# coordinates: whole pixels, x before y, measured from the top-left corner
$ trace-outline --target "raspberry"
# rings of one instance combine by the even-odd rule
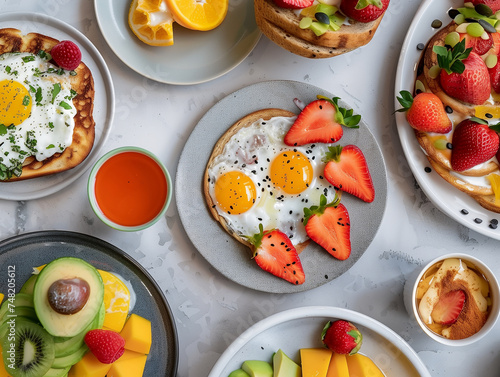
[[[51,49],[50,53],[54,61],[62,68],[68,70],[73,70],[77,68],[81,61],[81,52],[79,48],[76,44],[71,41],[66,40],[60,42]]]

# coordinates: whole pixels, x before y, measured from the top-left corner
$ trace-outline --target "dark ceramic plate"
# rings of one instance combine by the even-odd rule
[[[123,251],[116,247],[104,241],[91,236],[72,232],[60,231],[41,231],[13,237],[0,242],[0,292],[7,293],[9,288],[7,276],[9,271],[15,271],[15,288],[17,292],[30,275],[33,267],[45,264],[57,258],[67,256],[77,257],[85,260],[97,268],[115,273],[131,283],[136,295],[136,302],[132,312],[151,320],[152,326],[153,342],[145,369],[144,376],[157,376],[174,377],[176,373],[178,360],[178,341],[172,313],[168,304],[160,288],[145,269]]]
[[[369,204],[347,194],[342,196],[342,202],[347,207],[350,216],[352,251],[350,257],[343,262],[334,258],[318,245],[311,243],[300,255],[306,276],[305,284],[296,286],[263,271],[257,265],[250,257],[250,250],[230,236],[212,217],[205,202],[202,184],[205,167],[214,146],[227,129],[244,116],[257,110],[268,108],[279,108],[298,113],[299,110],[294,103],[294,97],[306,103],[315,100],[317,95],[322,95],[332,98],[334,94],[312,85],[294,81],[266,81],[243,88],[227,96],[213,106],[201,119],[190,136],[182,152],[177,169],[176,182],[176,200],[181,220],[188,235],[194,245],[212,266],[228,278],[246,287],[272,293],[290,293],[308,290],[325,284],[344,273],[361,257],[374,238],[380,225],[385,209],[387,197],[387,176],[382,154],[374,137],[362,118],[359,129],[345,129],[343,137],[338,143],[342,145],[355,144],[362,150],[367,160],[375,188],[376,196],[374,202]],[[352,107],[340,100],[339,104],[346,108]]]

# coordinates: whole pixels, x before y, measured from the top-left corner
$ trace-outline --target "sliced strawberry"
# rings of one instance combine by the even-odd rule
[[[466,33],[460,33],[460,40],[465,39],[465,48],[472,48],[472,51],[480,55],[486,54],[494,45],[494,41],[489,32],[488,34],[488,39],[484,39],[481,37],[474,37]]]
[[[361,333],[355,325],[348,321],[342,320],[337,320],[333,322],[327,322],[322,331],[322,341],[327,348],[338,354],[347,354],[352,355],[358,352],[361,347],[363,338]]]
[[[366,160],[361,150],[356,145],[348,145],[344,147],[340,146],[329,147],[329,151],[323,161],[328,161],[324,169],[324,177],[335,187],[341,190],[357,197],[368,203],[373,202],[375,195],[375,191],[372,180]]]
[[[500,93],[500,61],[498,61],[496,65],[492,68],[489,68],[488,70],[490,78],[491,87],[496,93]]]
[[[344,260],[348,258],[351,252],[350,229],[350,223],[348,211],[343,204],[340,204],[338,198],[331,203],[326,204],[326,197],[321,195],[320,206],[313,206],[309,208],[304,208],[304,213],[305,217],[304,222],[306,232],[311,239],[328,251],[331,255],[340,260]]]
[[[464,306],[466,297],[463,290],[453,290],[441,295],[431,314],[432,319],[439,324],[446,325],[450,325],[456,322]]]
[[[472,118],[460,122],[456,127],[453,134],[452,141],[451,167],[456,171],[465,171],[492,158],[499,151],[499,136],[496,130],[500,130],[500,124],[490,126],[483,120],[476,118]]]
[[[340,6],[341,11],[347,16],[355,20],[365,23],[373,21],[380,17],[386,10],[389,4],[390,0],[342,0]]]
[[[313,5],[314,0],[274,0],[274,3],[278,6],[283,8],[296,9],[300,9],[308,7]]]
[[[489,98],[491,91],[491,87],[488,69],[482,58],[470,48],[465,49],[465,40],[462,40],[453,47],[451,53],[445,46],[434,46],[434,51],[437,55],[439,65],[442,69],[439,78],[441,86],[446,94],[452,97],[467,103],[478,105],[482,104]]]
[[[401,97],[396,97],[403,108],[397,110],[398,112],[402,112],[406,111],[406,118],[411,127],[422,132],[432,132],[444,134],[450,132],[452,128],[452,124],[447,114],[444,106],[438,96],[433,93],[422,92],[418,94],[413,98],[410,92],[406,91],[401,91],[400,93]]]
[[[308,104],[301,112],[290,129],[285,136],[284,143],[290,146],[295,146],[313,143],[332,143],[337,141],[342,137],[343,133],[342,125],[351,128],[359,128],[360,115],[353,115],[353,109],[348,110],[338,106],[338,98],[328,99],[324,97],[318,96],[318,99]]]
[[[305,282],[305,276],[297,251],[286,234],[278,230],[263,231],[263,227],[260,223],[260,232],[251,237],[247,237],[248,241],[254,246],[253,258],[259,267],[268,272],[278,277],[286,280],[293,284],[299,285]]]

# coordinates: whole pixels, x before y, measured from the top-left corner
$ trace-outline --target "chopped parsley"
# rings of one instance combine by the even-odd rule
[[[28,106],[30,103],[30,97],[29,95],[25,95],[23,99],[23,103],[22,101],[23,106]]]
[[[51,102],[53,104],[57,95],[58,95],[61,90],[61,86],[60,83],[55,83],[51,92],[52,97]]]
[[[72,108],[71,105],[70,105],[66,102],[65,101],[61,101],[59,104],[59,106],[60,106],[65,109],[68,110],[70,110]]]

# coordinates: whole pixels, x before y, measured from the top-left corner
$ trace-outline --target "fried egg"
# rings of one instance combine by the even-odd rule
[[[32,155],[39,161],[45,160],[57,153],[63,152],[72,142],[74,128],[75,124],[73,119],[77,112],[72,100],[76,93],[71,89],[70,78],[71,72],[63,70],[49,63],[50,55],[42,53],[37,55],[26,53],[7,53],[0,56],[0,179],[7,179],[13,174],[20,175],[23,162]]]
[[[222,153],[217,156],[208,168],[209,186],[209,194],[215,204],[218,214],[224,218],[229,228],[241,236],[251,236],[259,232],[259,224],[263,225],[264,229],[278,229],[288,235],[294,245],[307,241],[308,237],[303,224],[303,208],[318,205],[322,194],[326,196],[329,203],[335,198],[335,189],[323,176],[325,164],[322,159],[328,150],[328,144],[315,144],[293,147],[286,146],[283,139],[297,117],[275,117],[268,120],[260,120],[247,127],[240,129],[226,144]]]

